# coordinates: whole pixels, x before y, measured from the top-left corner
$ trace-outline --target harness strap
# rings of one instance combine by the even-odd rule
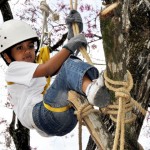
[[[49,105],[45,103],[44,102],[43,100],[44,107],[48,110],[49,110],[53,112],[64,112],[70,109],[72,106],[68,104],[67,106],[56,108]]]
[[[7,85],[11,85],[15,83],[13,82],[7,82]]]

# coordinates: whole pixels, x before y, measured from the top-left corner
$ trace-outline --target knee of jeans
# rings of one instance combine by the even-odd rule
[[[93,67],[89,69],[89,71],[88,69],[86,73],[91,80],[97,79],[99,75],[99,72],[97,68]]]

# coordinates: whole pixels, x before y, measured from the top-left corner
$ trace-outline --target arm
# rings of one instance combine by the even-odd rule
[[[72,39],[70,40],[69,40],[68,44],[65,45],[63,49],[48,61],[46,63],[42,64],[39,65],[34,73],[33,77],[35,78],[35,77],[52,76],[58,71],[64,62],[70,55],[72,53],[81,46],[86,46],[87,44],[87,42],[85,38],[81,35],[75,36],[77,37],[72,38],[73,36],[72,23],[74,22],[78,23],[80,32],[83,30],[83,26],[82,19],[80,15],[76,10],[72,10],[69,15],[66,19],[66,22],[68,26],[68,39]]]
[[[33,78],[39,77],[50,76],[54,75],[60,68],[65,61],[70,55],[70,54],[75,52],[79,47],[83,46],[87,46],[87,42],[84,36],[82,35],[76,35],[75,37],[71,38],[67,44],[65,45],[64,46],[60,52],[59,52],[53,57],[49,60],[43,64],[40,64],[35,71],[33,75]]]
[[[45,63],[44,64],[40,64],[35,71],[33,75],[33,78],[47,76],[51,76],[55,74],[60,68],[65,61],[70,55],[71,54],[70,51],[69,51],[65,48],[63,48],[63,49],[49,60]]]

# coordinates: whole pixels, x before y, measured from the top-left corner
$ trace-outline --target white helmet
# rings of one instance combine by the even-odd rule
[[[6,50],[12,46],[25,40],[33,38],[38,38],[38,36],[34,30],[32,29],[30,25],[22,21],[18,20],[12,20],[14,19],[10,20],[9,20],[3,23],[0,27],[0,53]]]

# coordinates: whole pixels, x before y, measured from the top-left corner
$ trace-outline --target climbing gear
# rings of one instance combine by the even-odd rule
[[[38,55],[36,59],[36,62],[40,64],[44,63],[50,59],[50,50],[48,46],[43,46],[45,47],[41,47]],[[50,76],[45,78],[47,79],[46,80],[47,82],[44,88],[44,92],[43,90],[42,94],[45,94],[48,87],[49,87],[50,83]]]
[[[5,22],[4,22],[0,28],[0,53],[6,50],[12,46],[16,44],[26,40],[29,39],[33,38],[37,38],[38,41],[38,36],[35,31],[31,28],[31,26],[24,22],[19,20],[9,20]],[[14,37],[15,34],[15,39]],[[15,25],[15,29],[14,27]],[[9,29],[9,33],[8,31]]]
[[[131,73],[128,70],[127,72],[128,78],[127,82],[118,81],[114,81],[108,78],[107,76],[107,72],[106,71],[104,72],[105,84],[107,88],[115,93],[116,100],[113,105],[110,105],[103,110],[103,113],[109,114],[112,121],[116,122],[116,129],[114,141],[113,150],[116,150],[119,144],[118,143],[120,139],[120,150],[124,150],[124,146],[125,142],[124,140],[125,132],[125,124],[128,123],[135,121],[136,117],[132,112],[133,107],[136,106],[141,112],[144,116],[146,113],[146,111],[142,108],[140,104],[139,104],[131,97],[130,92],[133,86],[133,81]],[[119,85],[119,88],[116,88],[115,85]],[[129,115],[128,116],[124,115],[126,114],[129,113]],[[123,87],[120,87],[121,86]]]
[[[42,31],[40,45],[40,49],[42,47],[44,38],[46,36],[48,36],[49,44],[50,42],[50,33],[48,32],[47,19],[49,15],[49,11],[50,9],[46,2],[47,1],[42,0],[44,1],[41,1],[40,6],[40,8],[42,12],[43,16],[43,20]]]
[[[64,112],[68,110],[72,107],[72,105],[68,105],[63,107],[58,107],[60,108],[53,107],[45,103],[44,102],[43,100],[44,107],[49,110],[53,112]]]

